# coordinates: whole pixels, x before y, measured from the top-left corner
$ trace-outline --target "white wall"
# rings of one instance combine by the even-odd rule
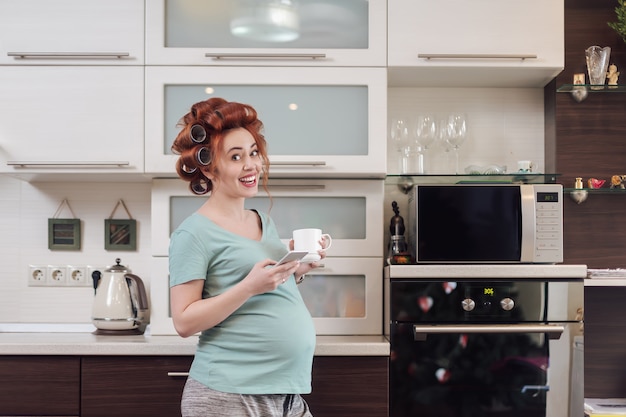
[[[107,266],[114,264],[117,257],[149,286],[151,228],[150,223],[150,183],[64,182],[46,182],[30,183],[6,176],[0,176],[0,270],[0,323],[90,323],[93,287],[27,287],[28,264],[79,265]],[[48,219],[53,217],[63,199],[67,199],[76,217],[81,218],[82,242],[80,251],[52,251],[48,249]],[[124,201],[133,218],[137,220],[137,251],[108,251],[104,249],[104,220],[110,216],[116,204],[120,199]],[[127,219],[127,214],[120,205],[112,218]],[[72,218],[70,211],[65,207],[58,217]]]

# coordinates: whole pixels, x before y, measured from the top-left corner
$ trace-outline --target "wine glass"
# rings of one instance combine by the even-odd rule
[[[390,133],[390,137],[396,149],[400,154],[400,169],[401,173],[407,173],[409,168],[408,167],[409,150],[410,142],[409,144],[410,132],[408,119],[403,117],[399,117],[391,119]]]
[[[446,129],[447,129],[446,140],[455,153],[455,173],[459,175],[459,149],[465,141],[467,137],[467,124],[465,115],[461,113],[453,113],[448,115]]]
[[[435,116],[431,114],[420,114],[416,117],[416,121],[412,132],[414,136],[415,143],[422,149],[423,154],[426,154],[429,148],[435,142],[437,131],[437,122]]]

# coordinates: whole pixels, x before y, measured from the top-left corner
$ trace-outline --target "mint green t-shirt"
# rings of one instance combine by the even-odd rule
[[[201,333],[195,357],[190,370],[190,377],[217,391],[244,394],[303,394],[311,392],[311,372],[315,343],[315,331],[312,319],[296,286],[293,276],[275,290],[252,297],[230,316],[218,325]],[[277,260],[288,251],[280,240],[274,223],[267,214],[258,211],[263,231],[261,241],[251,240],[225,230],[203,215],[194,212],[172,233],[169,251],[170,287],[197,279],[205,279],[202,298],[208,298],[222,293],[243,279],[257,262],[267,258]]]

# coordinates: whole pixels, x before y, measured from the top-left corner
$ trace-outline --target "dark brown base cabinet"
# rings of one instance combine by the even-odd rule
[[[80,357],[76,356],[0,356],[0,416],[80,416]]]
[[[81,417],[127,417],[180,416],[180,400],[186,377],[174,375],[188,371],[192,358],[187,356],[86,356],[82,358],[81,401]]]
[[[192,358],[188,356],[0,356],[0,416],[60,416],[107,417],[180,416],[180,399],[186,377],[179,375],[188,371]],[[315,357],[313,371],[313,393],[305,397],[315,417],[337,417],[341,416],[388,417],[388,357]]]

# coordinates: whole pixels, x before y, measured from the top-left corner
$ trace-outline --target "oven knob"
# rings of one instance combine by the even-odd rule
[[[467,312],[474,310],[475,306],[475,301],[469,298],[467,298],[462,301],[462,307],[464,311],[469,311]]]
[[[511,298],[507,297],[508,298],[505,298],[500,301],[500,305],[503,310],[508,311],[512,310],[515,304],[513,300]]]

